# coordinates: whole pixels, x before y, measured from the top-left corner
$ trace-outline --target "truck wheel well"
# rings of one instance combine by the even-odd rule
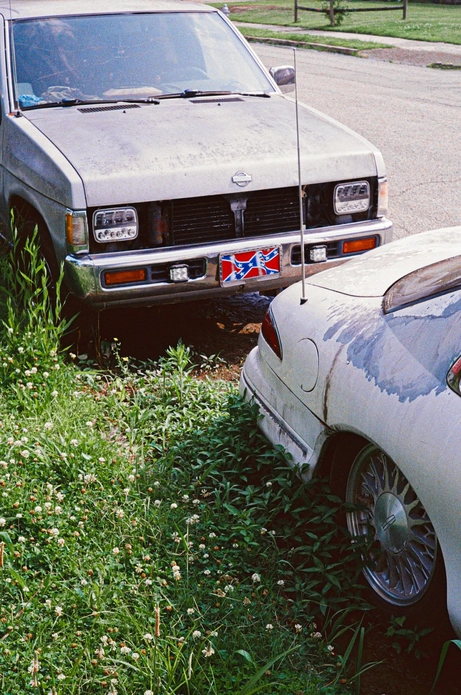
[[[10,201],[9,208],[13,212],[14,224],[18,231],[19,241],[24,240],[32,234],[36,226],[38,227],[38,239],[40,243],[41,250],[49,268],[53,280],[56,281],[59,271],[57,260],[52,241],[46,224],[43,218],[37,210],[29,203],[18,196],[14,196]]]

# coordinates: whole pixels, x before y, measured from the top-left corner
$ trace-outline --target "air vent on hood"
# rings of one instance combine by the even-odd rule
[[[78,108],[77,111],[84,113],[93,113],[102,111],[119,110],[123,110],[135,108],[140,108],[139,104],[115,104],[115,105],[87,107]]]
[[[206,103],[210,103],[233,102],[239,102],[244,100],[239,97],[212,97],[214,98],[209,98],[191,99],[190,102],[195,104]]]

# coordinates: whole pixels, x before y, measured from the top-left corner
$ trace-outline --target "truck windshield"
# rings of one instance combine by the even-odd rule
[[[154,12],[150,13],[57,17],[15,21],[13,25],[14,67],[14,79],[16,98],[22,109],[67,100],[119,100],[198,91],[271,92],[273,87],[251,54],[218,13],[212,12]]]

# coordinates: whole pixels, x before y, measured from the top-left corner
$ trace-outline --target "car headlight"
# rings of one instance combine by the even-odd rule
[[[138,235],[139,230],[137,213],[136,208],[130,207],[125,208],[120,208],[96,210],[93,215],[93,232],[95,240],[99,243],[103,243],[134,240]]]
[[[352,214],[367,211],[370,205],[370,187],[368,181],[359,181],[339,184],[335,186],[334,193],[334,210],[336,215]]]

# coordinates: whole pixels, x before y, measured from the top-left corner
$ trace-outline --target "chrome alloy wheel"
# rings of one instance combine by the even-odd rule
[[[393,461],[375,445],[367,445],[356,457],[351,467],[346,486],[346,502],[359,506],[360,510],[348,514],[347,522],[350,533],[354,536],[370,535],[372,539],[364,574],[375,593],[387,603],[395,606],[408,607],[419,601],[428,589],[435,571],[437,552],[437,538],[430,519],[412,487]]]

